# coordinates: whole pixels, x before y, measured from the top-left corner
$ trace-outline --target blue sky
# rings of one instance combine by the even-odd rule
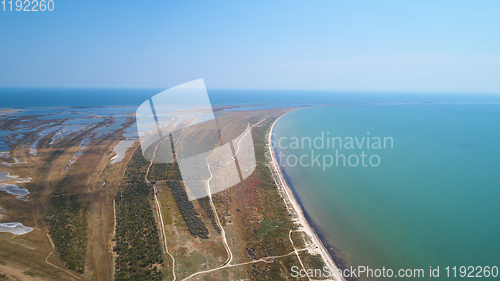
[[[378,91],[470,92],[500,93],[500,1],[367,1],[107,1],[91,0],[79,1],[55,0],[54,12],[0,12],[0,86],[57,87],[169,87],[203,77],[208,88],[312,89]]]

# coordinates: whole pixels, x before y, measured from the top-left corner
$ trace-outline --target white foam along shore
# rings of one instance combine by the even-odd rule
[[[290,187],[286,181],[277,161],[272,143],[272,138],[274,126],[280,118],[284,116],[284,114],[276,119],[270,128],[268,142],[268,147],[271,157],[271,168],[275,181],[278,186],[278,188],[284,199],[288,210],[292,216],[295,223],[300,225],[300,230],[306,233],[311,239],[313,244],[309,253],[315,253],[321,255],[324,262],[330,269],[334,278],[329,280],[345,280],[339,273],[339,269],[321,241],[313,229],[309,224],[300,205],[297,201]]]

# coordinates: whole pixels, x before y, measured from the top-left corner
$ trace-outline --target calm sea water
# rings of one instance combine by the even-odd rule
[[[425,278],[416,278],[412,280],[459,280],[460,278],[445,278],[445,266],[500,266],[500,172],[500,104],[417,104],[338,106],[300,109],[285,115],[275,126],[275,141],[287,137],[276,150],[284,154],[281,163],[291,185],[308,215],[327,241],[346,264],[374,268],[410,269],[419,268],[425,269]],[[371,144],[368,149],[365,142],[361,149],[338,149],[339,154],[347,156],[354,154],[359,155],[364,151],[367,161],[371,155],[374,166],[363,167],[361,163],[354,167],[349,166],[349,161],[344,168],[342,158],[331,167],[309,166],[294,165],[294,157],[311,154],[307,142],[298,149],[287,148],[291,137],[319,137],[322,131],[330,136],[344,137],[371,137]],[[372,149],[376,136],[393,138],[393,149]],[[336,158],[336,149],[316,149],[315,155],[332,155]],[[429,278],[429,266],[440,267],[440,278]],[[381,163],[376,167],[377,159],[374,155],[378,155]],[[356,164],[353,156],[351,164]],[[320,138],[316,144],[321,145]]]

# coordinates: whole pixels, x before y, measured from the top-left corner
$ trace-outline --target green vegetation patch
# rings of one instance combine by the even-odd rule
[[[116,244],[113,250],[117,255],[115,262],[115,280],[162,280],[163,275],[159,268],[163,264],[163,259],[158,229],[155,220],[150,202],[152,194],[152,189],[141,176],[143,174],[144,165],[148,165],[140,153],[135,153],[127,168],[127,181],[123,186],[121,191],[116,194],[116,227],[115,238]]]
[[[175,199],[180,212],[188,227],[191,234],[195,237],[199,237],[203,239],[207,239],[210,237],[208,235],[209,233],[207,228],[201,217],[194,207],[192,203],[188,198],[186,191],[183,185],[178,181],[167,181],[168,186],[170,187],[173,195]]]
[[[197,199],[199,203],[207,215],[210,219],[215,230],[220,234],[221,232],[221,230],[217,224],[216,220],[215,215],[210,204],[210,202],[208,196],[205,197]]]
[[[62,260],[65,262],[69,269],[73,270],[79,273],[83,273],[85,266],[85,257],[87,249],[87,229],[86,206],[80,202],[80,194],[69,194],[67,191],[71,177],[65,177],[60,183],[52,195],[51,202],[51,207],[45,220],[49,227],[49,232]]]

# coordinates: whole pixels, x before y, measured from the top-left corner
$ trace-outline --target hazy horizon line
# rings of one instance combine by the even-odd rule
[[[340,93],[338,92],[351,93],[386,93],[415,94],[476,94],[495,95],[499,95],[500,92],[469,92],[435,91],[393,90],[350,90],[328,89],[297,89],[275,88],[207,88],[207,91],[214,90],[229,91],[233,90],[242,91],[286,91],[293,92],[306,91]],[[173,87],[130,87],[108,86],[0,86],[0,89],[110,89],[114,89],[118,90],[122,89],[137,90],[143,89],[160,90],[165,90]]]

